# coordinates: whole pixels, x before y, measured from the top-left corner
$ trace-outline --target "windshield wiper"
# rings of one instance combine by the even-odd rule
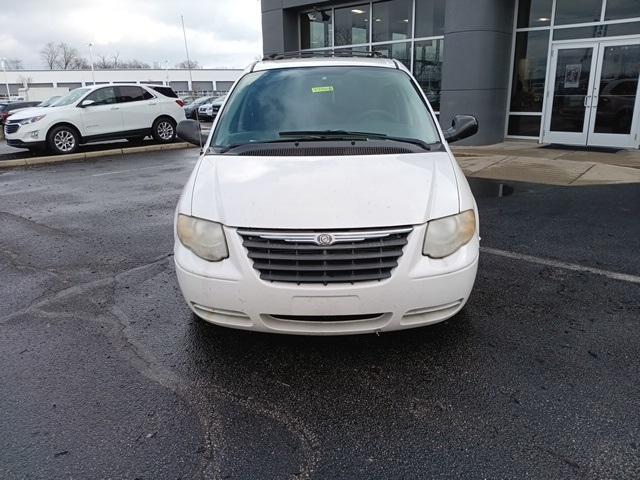
[[[298,131],[282,131],[278,133],[282,137],[295,137],[295,139],[302,139],[335,140],[339,139],[358,140],[367,140],[371,139],[395,141],[417,145],[426,150],[431,150],[436,143],[430,144],[418,139],[402,137],[392,136],[380,133],[352,131],[340,130],[302,130]]]

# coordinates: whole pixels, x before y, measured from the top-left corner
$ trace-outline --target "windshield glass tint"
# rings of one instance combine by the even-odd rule
[[[77,101],[85,94],[91,89],[88,88],[79,88],[72,91],[68,94],[60,98],[51,104],[52,107],[57,106],[64,106],[69,105]]]
[[[278,132],[340,130],[372,133],[420,140],[426,143],[434,143],[439,141],[436,128],[425,104],[407,74],[399,70],[379,67],[321,67],[278,69],[249,73],[240,80],[226,105],[212,141],[212,145],[230,147],[255,142],[282,140]]]

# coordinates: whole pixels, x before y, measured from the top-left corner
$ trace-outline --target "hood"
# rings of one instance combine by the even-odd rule
[[[45,114],[49,111],[49,107],[27,107],[16,111],[12,115],[11,113],[9,118],[12,120],[20,120],[40,115]]]
[[[454,170],[448,152],[426,152],[414,154],[367,156],[303,157],[256,157],[225,155],[208,155],[203,157],[194,181],[191,207],[192,215],[235,227],[277,229],[324,229],[380,227],[421,224],[431,219],[458,213],[459,209],[458,189]]]

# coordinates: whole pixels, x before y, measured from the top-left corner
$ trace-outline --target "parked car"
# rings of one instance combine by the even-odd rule
[[[199,97],[196,97],[192,95],[181,95],[179,98],[187,105],[191,103],[197,99]]]
[[[185,106],[185,115],[187,119],[197,119],[196,114],[198,110],[198,107],[215,99],[217,97],[205,96],[206,97],[201,97],[193,101]]]
[[[53,96],[43,101],[36,106],[40,107],[46,107],[50,106],[62,96],[58,95],[57,96]]]
[[[212,121],[216,117],[219,110],[223,104],[226,98],[226,95],[223,95],[203,104],[199,106],[198,111],[198,115],[200,120],[207,121]]]
[[[39,102],[17,101],[13,102],[6,102],[0,103],[0,124],[4,125],[8,117],[13,114],[20,110],[36,106]]]
[[[443,132],[417,82],[402,64],[389,59],[340,57],[261,61],[244,72],[214,123],[210,142],[193,119],[178,124],[179,137],[205,148],[178,202],[174,226],[174,258],[179,285],[188,305],[198,317],[217,325],[268,332],[320,335],[362,333],[405,329],[440,322],[458,313],[467,302],[475,280],[479,253],[478,215],[474,196],[447,143],[473,135],[479,127],[474,116],[456,115],[451,128]]]
[[[58,154],[75,152],[80,144],[98,141],[117,139],[126,139],[133,142],[140,142],[145,136],[152,135],[157,142],[166,143],[174,141],[177,123],[185,118],[183,109],[184,104],[169,87],[160,87],[152,85],[120,84],[77,88],[57,100],[51,106],[31,109],[11,116],[5,126],[5,137],[8,145],[20,148],[38,149],[47,148],[52,152]]]

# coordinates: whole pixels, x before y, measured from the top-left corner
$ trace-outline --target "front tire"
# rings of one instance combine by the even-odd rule
[[[174,141],[176,137],[176,124],[174,120],[165,117],[161,117],[155,121],[152,127],[152,135],[156,142],[161,143],[170,143]]]
[[[47,137],[47,143],[50,151],[55,154],[71,154],[76,152],[79,147],[79,136],[75,129],[65,125],[60,125],[62,126],[55,127],[50,131]]]

